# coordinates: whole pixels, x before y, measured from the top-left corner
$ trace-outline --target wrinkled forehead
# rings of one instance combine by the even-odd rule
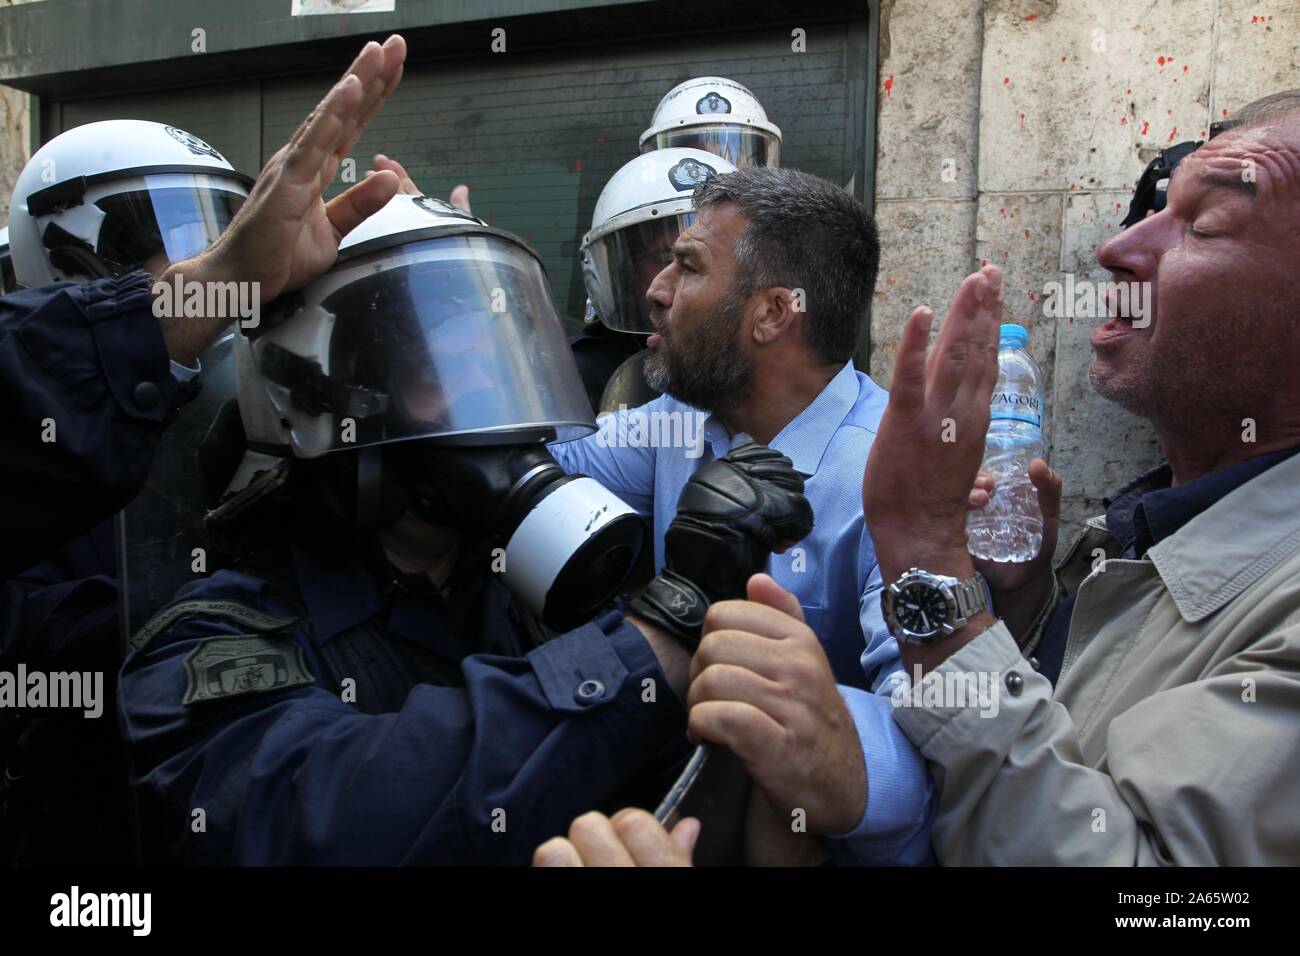
[[[1300,204],[1300,111],[1295,111],[1252,126],[1230,130],[1216,137],[1186,157],[1179,165],[1170,184],[1170,189],[1203,187],[1209,185],[1229,185],[1263,200]]]

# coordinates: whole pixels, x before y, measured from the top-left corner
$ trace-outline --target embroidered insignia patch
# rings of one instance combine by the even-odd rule
[[[182,703],[186,706],[216,700],[281,690],[315,682],[314,676],[308,671],[301,648],[290,642],[251,635],[205,639],[184,661],[187,687]]]

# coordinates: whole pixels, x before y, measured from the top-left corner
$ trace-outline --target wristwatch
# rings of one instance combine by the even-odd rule
[[[887,627],[898,640],[916,644],[929,644],[946,637],[965,625],[975,614],[992,607],[991,595],[984,577],[978,573],[965,580],[935,574],[916,568],[911,568],[885,589],[882,596],[882,607]]]

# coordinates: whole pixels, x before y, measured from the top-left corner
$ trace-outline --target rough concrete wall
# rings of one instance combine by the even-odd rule
[[[0,84],[0,225],[7,221],[10,198],[17,175],[30,157],[29,142],[29,126],[30,100],[29,95]],[[0,0],[0,7],[11,6],[33,0]]]
[[[874,306],[871,372],[883,385],[889,383],[900,325],[915,304],[929,303],[941,317],[960,278],[982,262],[995,262],[1006,269],[1006,319],[1029,326],[1031,350],[1046,369],[1051,413],[1048,428],[1050,459],[1066,480],[1065,519],[1073,525],[1100,510],[1100,498],[1159,459],[1154,436],[1147,423],[1096,397],[1087,382],[1092,321],[1043,315],[1044,286],[1073,272],[1077,279],[1106,279],[1093,254],[1097,243],[1117,231],[1139,173],[1158,149],[1183,140],[1205,138],[1210,122],[1266,93],[1300,86],[1300,5],[1293,0],[1161,0],[1140,4],[1117,0],[955,0],[940,7],[931,0],[883,0],[876,192],[884,253]]]

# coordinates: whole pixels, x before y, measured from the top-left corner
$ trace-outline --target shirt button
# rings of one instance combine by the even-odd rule
[[[1019,696],[1023,688],[1023,679],[1018,672],[1012,671],[1005,676],[1005,685],[1012,696]]]
[[[143,381],[136,385],[132,394],[133,401],[141,410],[150,410],[157,405],[161,397],[160,389],[156,383],[149,381]]]
[[[1027,660],[1033,670],[1038,671],[1040,670],[1040,664],[1037,658],[1032,656]]]
[[[600,700],[605,695],[605,688],[602,682],[592,679],[588,679],[579,684],[574,693],[575,702],[584,705],[590,705]]]

